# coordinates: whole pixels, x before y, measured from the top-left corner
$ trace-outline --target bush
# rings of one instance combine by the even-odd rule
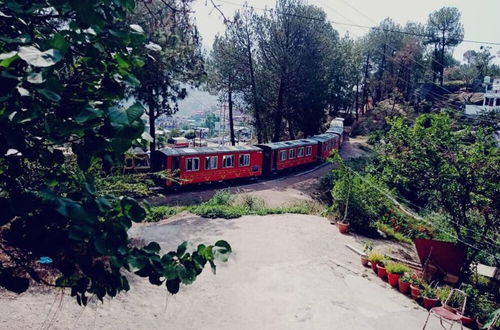
[[[368,260],[372,263],[377,263],[382,262],[385,258],[385,256],[383,254],[375,252],[372,252],[368,254]]]
[[[206,204],[213,205],[229,205],[232,203],[233,199],[233,194],[228,190],[218,190],[214,195]]]
[[[387,272],[389,272],[393,274],[403,275],[405,272],[409,272],[410,270],[407,266],[401,263],[391,262],[387,264],[386,267]]]
[[[117,175],[112,175],[96,178],[96,187],[98,195],[122,195],[134,198],[143,198],[151,195],[152,194],[149,188],[154,186],[154,182],[144,174],[130,174],[124,175],[121,174]]]
[[[228,205],[215,205],[207,203],[206,203],[190,208],[190,211],[196,214],[205,218],[222,218],[229,219],[241,217],[245,214],[245,210],[240,207]]]
[[[380,222],[376,222],[375,224],[376,228],[390,237],[395,239],[398,241],[408,244],[412,244],[413,242],[412,240],[397,232],[392,228],[389,226],[385,224]]]
[[[145,221],[148,222],[157,222],[166,218],[168,218],[180,212],[182,209],[181,207],[161,206],[154,206],[149,209],[149,210],[146,216]]]

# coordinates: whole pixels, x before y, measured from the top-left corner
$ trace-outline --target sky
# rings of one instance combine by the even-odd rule
[[[465,33],[464,39],[470,40],[485,41],[500,43],[500,0],[367,0],[308,0],[307,3],[323,8],[330,21],[369,26],[375,26],[385,18],[389,17],[403,26],[407,21],[425,23],[431,12],[445,6],[457,7],[462,12],[462,22]],[[219,12],[215,10],[210,0],[194,0],[193,9],[195,18],[206,49],[210,49],[215,35],[224,32],[223,18]],[[236,10],[240,9],[245,0],[213,0],[226,17],[231,17]],[[360,37],[366,33],[367,29],[332,23],[333,27],[343,36],[347,33],[354,38]],[[463,53],[469,49],[479,50],[481,44],[462,42],[454,51],[454,56],[458,61],[463,61]],[[262,14],[262,9],[274,7],[275,0],[248,0],[248,4]],[[497,55],[493,62],[500,64],[500,46],[492,46],[491,53]]]

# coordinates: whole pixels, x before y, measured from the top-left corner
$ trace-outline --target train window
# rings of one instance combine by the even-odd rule
[[[310,156],[312,153],[312,146],[307,146],[306,149],[306,156]]]
[[[296,155],[296,149],[294,148],[290,149],[289,150],[289,159],[294,159]]]
[[[281,150],[280,153],[280,159],[281,161],[285,161],[287,158],[287,151],[285,150]]]
[[[298,148],[298,152],[297,156],[299,157],[303,157],[304,155],[304,148],[302,147],[300,148]]]
[[[205,169],[208,170],[213,169],[217,169],[218,165],[218,157],[216,156],[208,156],[210,157],[205,157]]]
[[[187,158],[186,161],[186,171],[198,171],[199,169],[199,158]]]
[[[244,166],[249,166],[250,164],[250,154],[243,154],[239,155],[239,166],[243,167]]]
[[[496,101],[496,106],[500,106],[500,98],[497,98]]]
[[[223,167],[225,168],[229,168],[234,167],[234,155],[224,155],[223,158]]]

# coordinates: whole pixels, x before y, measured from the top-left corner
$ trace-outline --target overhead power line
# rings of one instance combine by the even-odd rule
[[[367,29],[379,30],[385,32],[397,33],[401,34],[410,35],[423,38],[428,38],[428,35],[405,31],[391,29],[387,29],[375,26],[370,26],[352,23],[342,22],[331,20],[325,20],[328,22],[335,24]],[[280,15],[287,16],[305,19],[319,21],[326,21],[321,18],[302,15],[291,13],[283,12],[266,8],[257,7],[249,5],[246,5],[249,9],[250,8],[262,11],[271,12]],[[479,44],[500,46],[500,42],[485,41],[465,39],[456,39],[456,41]],[[245,7],[245,5],[243,4],[225,0],[216,0],[218,2],[240,7]]]

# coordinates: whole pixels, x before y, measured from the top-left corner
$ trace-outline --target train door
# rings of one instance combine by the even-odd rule
[[[180,180],[180,156],[172,156],[172,165],[171,170],[173,182],[175,184],[179,184]]]

